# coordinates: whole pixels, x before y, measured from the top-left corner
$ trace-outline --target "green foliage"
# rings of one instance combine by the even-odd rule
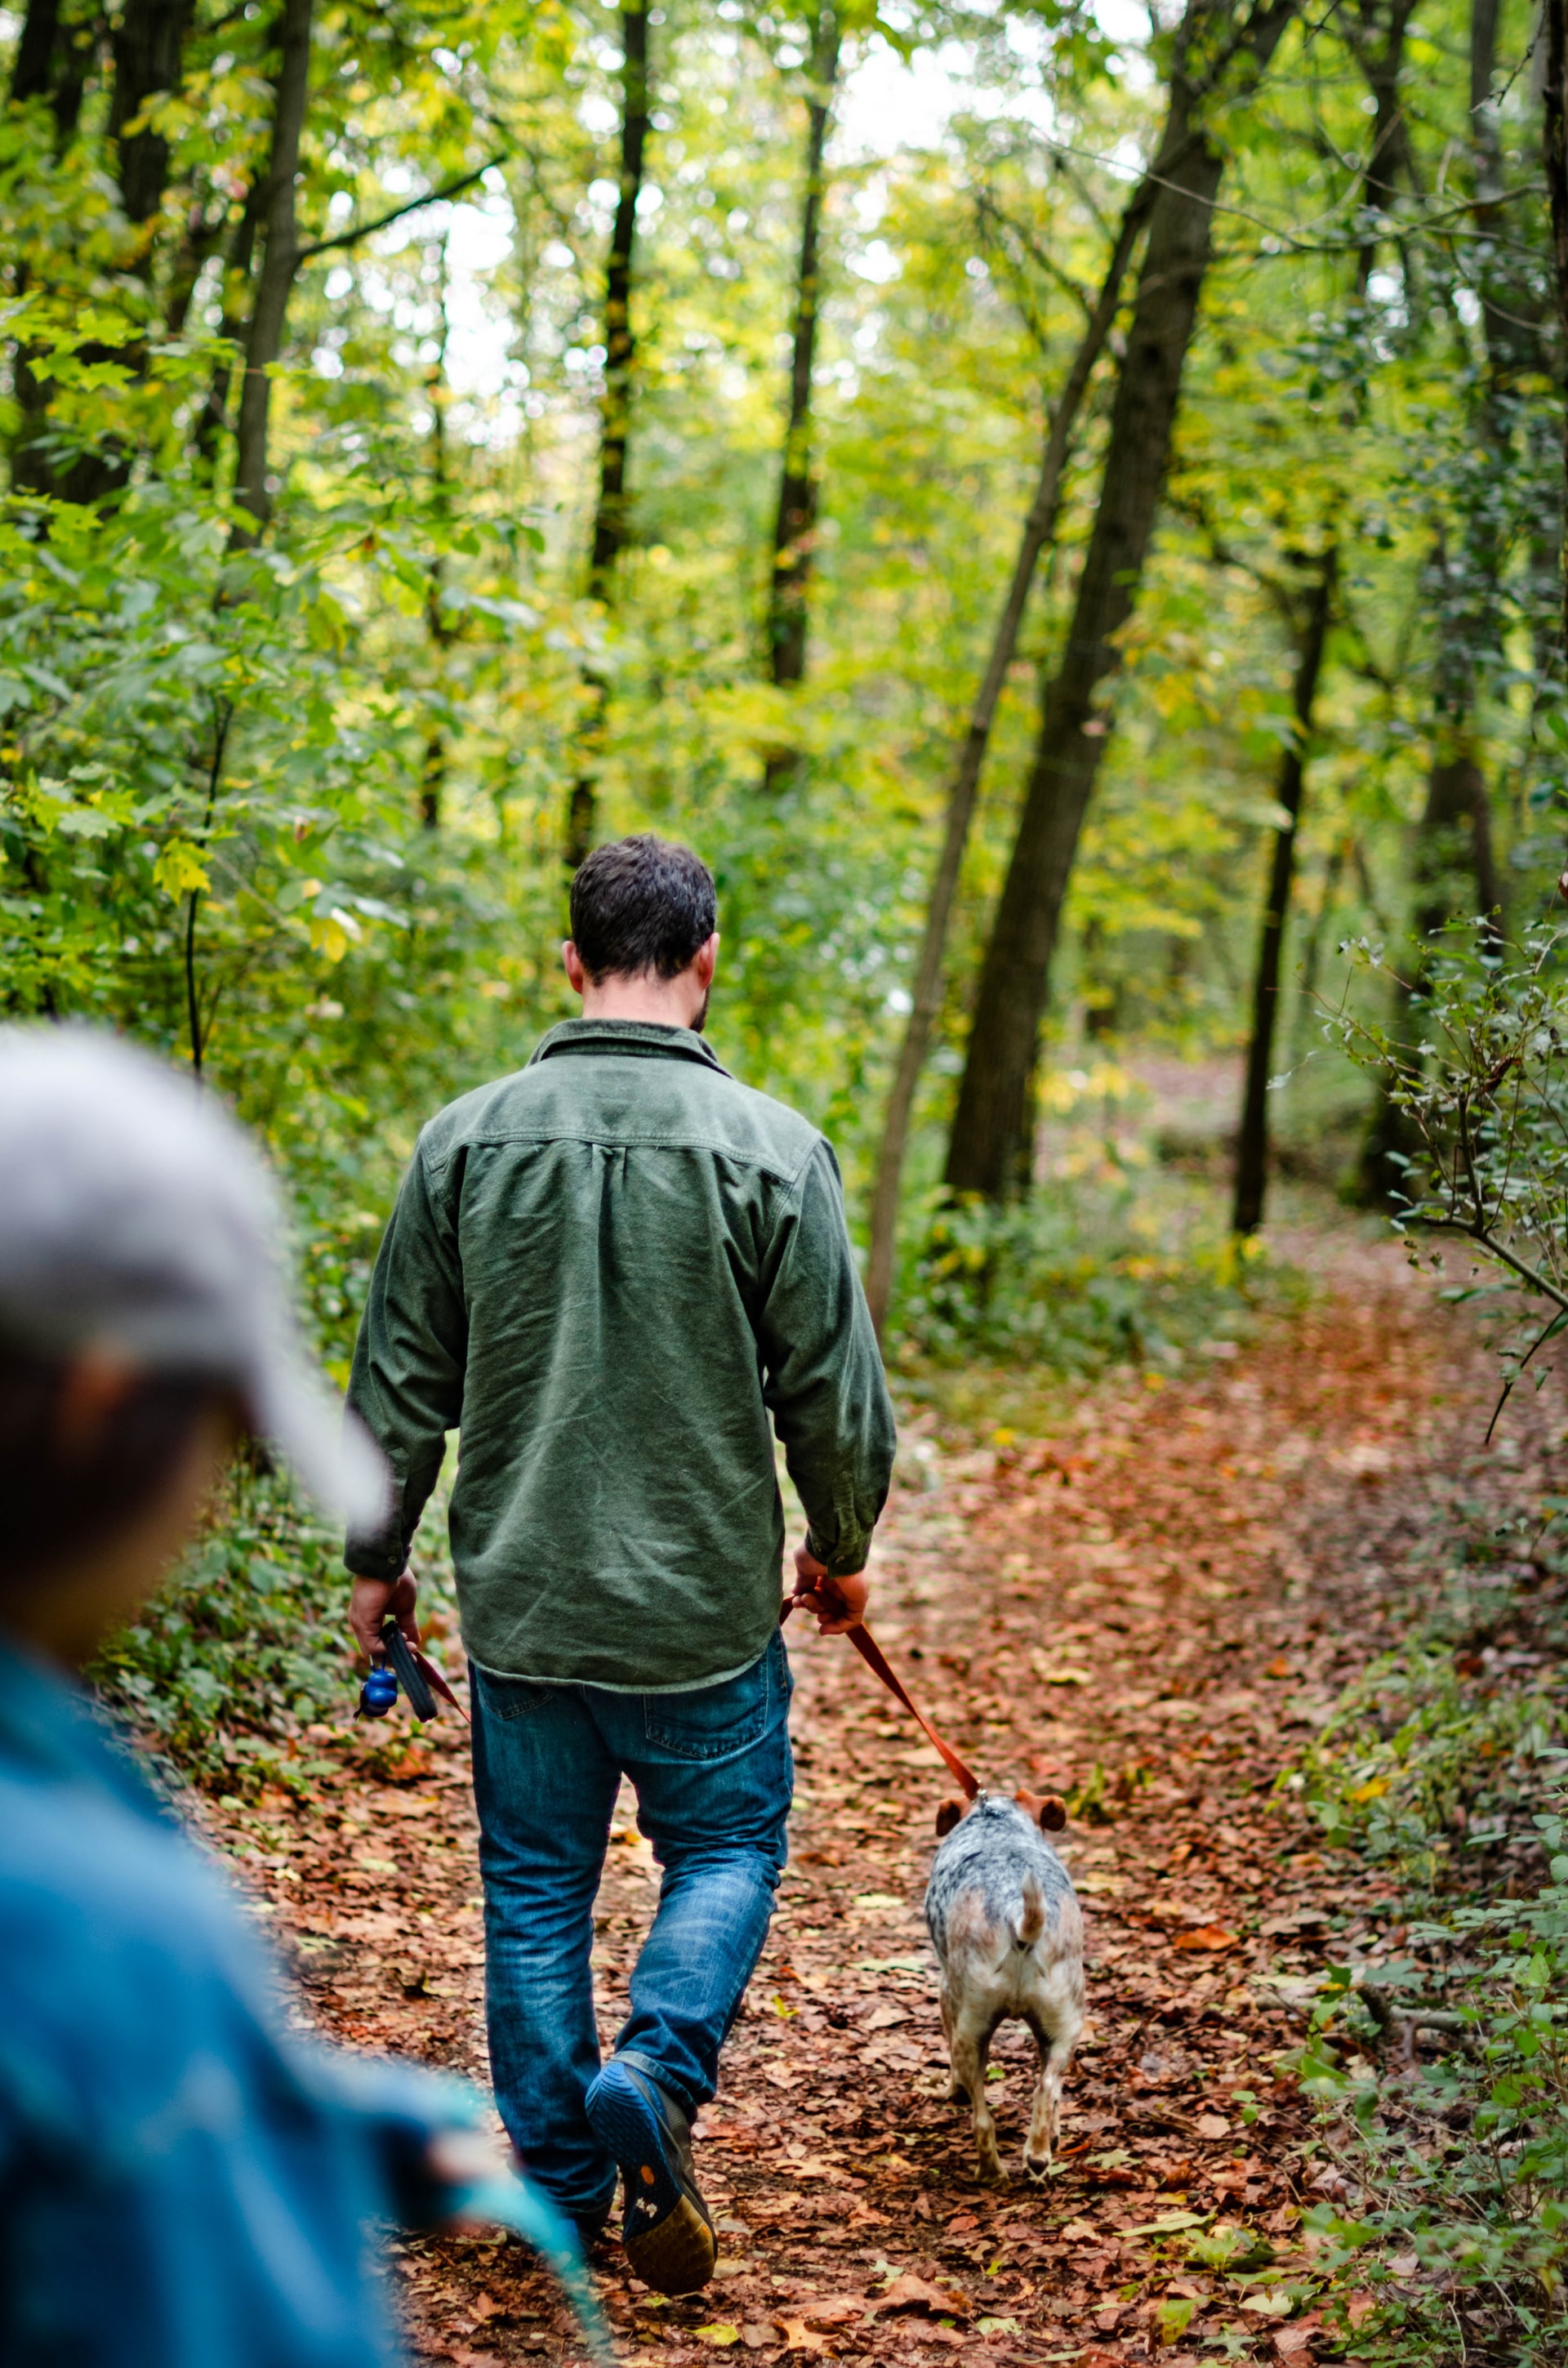
[[[341,1563],[341,1537],[310,1513],[282,1479],[239,1471],[206,1533],[139,1619],[105,1646],[89,1675],[97,1691],[155,1757],[208,1791],[247,1798],[266,1784],[307,1791],[325,1749],[339,1749],[360,1684],[345,1623],[347,1582]],[[451,1597],[440,1520],[435,1520],[420,1554],[421,1620],[438,1635],[450,1621]],[[370,1730],[369,1748],[400,1748],[407,1730],[401,1713],[388,1736]]]
[[[1353,2356],[1373,2362],[1561,2362],[1568,2333],[1562,2260],[1568,2217],[1568,1870],[1561,1787],[1568,1711],[1559,1547],[1524,1526],[1473,1518],[1460,1542],[1460,1583],[1403,1648],[1377,1661],[1348,1691],[1298,1778],[1332,1848],[1356,1850],[1399,1884],[1399,1952],[1331,1969],[1317,1997],[1299,2072],[1322,2110],[1327,2167],[1308,2215],[1336,2319],[1354,2335]],[[1540,1575],[1527,1587],[1494,1565],[1532,1547]]]

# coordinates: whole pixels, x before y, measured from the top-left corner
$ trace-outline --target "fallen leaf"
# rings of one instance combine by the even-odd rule
[[[1093,1681],[1092,1672],[1079,1668],[1052,1662],[1037,1648],[1030,1654],[1030,1665],[1034,1673],[1043,1683],[1052,1686],[1089,1686]]]
[[[474,2318],[483,2321],[505,2313],[506,2306],[486,2291],[483,2291],[469,2303],[468,2308]]]
[[[801,2317],[814,2323],[839,2325],[860,2319],[868,2309],[868,2297],[854,2294],[809,2299],[801,2305]]]
[[[695,2331],[695,2340],[715,2348],[730,2348],[742,2340],[742,2329],[736,2323],[714,2322],[698,2328]]]
[[[1217,1925],[1206,1924],[1183,1932],[1175,1939],[1173,1945],[1176,1949],[1185,1951],[1221,1951],[1235,1945],[1238,1936]]]
[[[879,2313],[917,2310],[937,2313],[948,2312],[967,2315],[967,2302],[956,2290],[943,2290],[910,2271],[894,2277],[883,2294],[871,2302],[871,2309]]]
[[[1293,1674],[1288,1658],[1282,1655],[1278,1656],[1268,1664],[1264,1673],[1268,1678],[1274,1679],[1287,1679]]]
[[[1370,2293],[1363,2291],[1353,2294],[1346,2298],[1345,2305],[1346,2317],[1352,2328],[1358,2329],[1377,2307],[1375,2297]]]
[[[825,2355],[828,2349],[828,2340],[826,2335],[809,2327],[802,2318],[777,2318],[774,2323],[786,2350]]]
[[[1216,2113],[1206,2113],[1199,2116],[1196,2124],[1197,2131],[1201,2136],[1210,2139],[1220,2139],[1229,2135],[1230,2125],[1227,2120]]]
[[[866,2021],[862,2027],[869,2031],[890,2030],[908,2023],[911,2019],[907,2009],[887,2004],[876,2009]]]

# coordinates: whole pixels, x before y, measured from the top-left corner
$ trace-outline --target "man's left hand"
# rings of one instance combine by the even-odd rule
[[[416,1583],[411,1570],[406,1569],[392,1582],[355,1576],[351,1588],[348,1624],[365,1661],[369,1664],[381,1656],[381,1632],[383,1622],[390,1614],[411,1645],[417,1650],[422,1641],[416,1615]]]

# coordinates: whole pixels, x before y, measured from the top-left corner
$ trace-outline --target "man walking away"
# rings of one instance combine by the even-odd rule
[[[547,1033],[524,1071],[461,1098],[425,1128],[381,1250],[356,1353],[350,1397],[394,1467],[397,1500],[386,1523],[350,1537],[354,1630],[368,1652],[389,1609],[413,1632],[408,1549],[454,1427],[461,1448],[449,1519],[463,1634],[472,1669],[474,1768],[486,1909],[488,2029],[496,2099],[511,2138],[538,2182],[591,2234],[604,2223],[621,2171],[626,2248],[634,2272],[662,2293],[692,2292],[711,2274],[716,2242],[691,2165],[690,2121],[715,2090],[719,2055],[764,1943],[785,1851],[792,1773],[787,1723],[790,1676],[778,1626],[784,1533],[769,1415],[810,1524],[795,1563],[824,1633],[843,1633],[864,1612],[866,1554],[891,1474],[894,1425],[827,1144],[804,1120],[730,1076],[701,1037],[719,942],[711,875],[687,849],[641,836],[597,849],[574,874],[564,965],[584,1013]],[[631,2012],[602,2070],[592,1987],[593,1907],[622,1774],[663,1872],[657,1914],[631,1980]]]

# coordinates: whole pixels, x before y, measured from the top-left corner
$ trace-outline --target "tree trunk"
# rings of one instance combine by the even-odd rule
[[[111,38],[113,66],[107,130],[115,151],[122,210],[131,225],[142,232],[163,203],[168,161],[168,141],[142,120],[152,98],[178,89],[192,0],[130,0]],[[50,449],[48,389],[35,378],[25,355],[17,356],[16,389],[21,417],[13,455],[13,482],[20,488],[86,506],[122,488],[130,473],[133,450],[119,438],[110,438],[62,466]],[[25,24],[13,78],[13,97],[50,95],[63,142],[65,120],[74,126],[94,39],[62,22],[56,5]],[[84,363],[114,361],[136,370],[142,362],[142,347],[94,345],[81,347],[77,359]],[[145,280],[149,276],[149,238],[142,234],[119,268]]]
[[[1550,200],[1555,294],[1563,353],[1568,353],[1568,0],[1544,0],[1544,26],[1547,53],[1543,86],[1543,157]],[[1568,654],[1568,565],[1562,564],[1563,647]],[[1565,494],[1568,490],[1568,412],[1563,416]],[[1562,562],[1568,563],[1568,532],[1561,542]]]
[[[112,38],[115,72],[108,130],[118,149],[119,179],[124,211],[131,222],[143,225],[161,208],[168,163],[168,142],[163,133],[142,120],[152,97],[179,88],[183,48],[191,13],[191,0],[131,0]]]
[[[824,156],[839,64],[841,27],[835,8],[828,0],[819,9],[814,28],[788,417],[773,545],[767,632],[771,680],[782,688],[803,680],[818,494],[812,450],[812,378],[818,313],[820,230],[824,193]],[[764,787],[776,791],[794,774],[800,759],[794,751],[779,751],[768,757]]]
[[[1262,1220],[1267,1189],[1268,1151],[1267,1095],[1278,1008],[1281,954],[1292,889],[1296,844],[1317,691],[1333,601],[1337,556],[1332,545],[1324,556],[1318,579],[1310,593],[1301,634],[1293,703],[1293,733],[1282,757],[1277,797],[1288,819],[1275,835],[1269,882],[1261,929],[1254,996],[1254,1014],[1237,1154],[1233,1228],[1240,1236],[1255,1232]]]
[[[591,598],[609,602],[615,567],[627,539],[626,471],[636,345],[631,318],[637,207],[642,185],[649,113],[648,50],[649,12],[645,4],[623,8],[623,106],[619,196],[607,268],[605,320],[606,362],[599,461],[599,485],[587,586]]]
[[[1055,535],[1063,472],[1083,401],[1114,320],[1133,249],[1148,212],[1155,183],[1145,178],[1128,202],[1094,308],[1048,423],[1036,493],[1024,523],[1014,570],[949,788],[942,845],[928,900],[910,1012],[885,1115],[873,1191],[866,1292],[880,1338],[891,1296],[899,1198],[915,1093],[941,1000],[947,938],[991,730],[1016,649],[1040,554]],[[1163,142],[1158,169],[1163,174],[1171,158]]]
[[[233,374],[233,359],[244,333],[252,299],[251,279],[257,235],[261,227],[267,194],[267,177],[258,172],[251,178],[233,233],[224,269],[222,321],[217,340],[220,353],[195,431],[195,442],[199,460],[210,474],[216,465],[222,435],[228,423],[228,408]]]
[[[1400,85],[1407,32],[1416,0],[1391,0],[1386,22],[1377,23],[1377,0],[1361,0],[1358,22],[1345,18],[1348,43],[1358,61],[1374,104],[1370,148],[1363,176],[1362,199],[1367,213],[1391,213],[1400,188],[1415,188],[1414,163]],[[1373,234],[1364,239],[1358,253],[1357,293],[1364,301],[1375,264],[1379,240]],[[1408,271],[1408,253],[1402,249],[1402,257]]]
[[[445,693],[445,657],[455,637],[454,626],[442,603],[445,582],[444,553],[451,515],[449,469],[445,414],[448,393],[445,378],[445,363],[449,334],[446,245],[440,248],[438,289],[440,331],[437,352],[427,374],[426,388],[431,408],[430,458],[436,543],[426,574],[426,622],[440,692]],[[421,780],[420,820],[425,830],[437,832],[442,825],[447,764],[446,735],[438,712],[432,714],[427,730]]]
[[[15,52],[9,93],[11,104],[21,107],[39,97],[47,100],[55,123],[57,154],[64,148],[74,132],[79,118],[87,75],[97,47],[99,23],[96,16],[82,18],[79,10],[62,6],[62,0],[29,0]]]
[[[649,0],[622,1],[623,97],[619,195],[607,268],[605,317],[605,389],[601,417],[598,488],[587,578],[588,597],[612,607],[617,564],[628,538],[626,474],[636,353],[631,314],[637,206],[642,185],[649,118]],[[594,768],[603,730],[608,687],[600,677],[588,674],[592,700],[583,731],[585,761],[573,787],[568,806],[565,861],[574,870],[591,847],[597,814],[597,782]]]
[[[280,62],[263,212],[265,245],[247,339],[238,419],[235,495],[250,523],[236,519],[231,530],[230,550],[252,547],[267,523],[273,504],[268,477],[270,371],[282,348],[288,306],[300,259],[295,194],[301,144],[308,104],[312,0],[284,0],[280,22]]]
[[[1133,317],[1117,386],[1100,497],[1062,665],[1045,693],[1040,735],[1004,888],[985,956],[946,1168],[950,1188],[999,1198],[1027,1174],[1026,1111],[1062,900],[1108,730],[1108,718],[1094,710],[1095,694],[1119,663],[1115,640],[1131,612],[1166,471],[1182,372],[1209,256],[1212,207],[1223,173],[1223,157],[1195,123],[1198,97],[1187,56],[1174,71],[1168,142],[1178,154],[1154,191]],[[1283,7],[1251,20],[1244,43],[1257,69],[1267,63],[1290,18]],[[1189,17],[1184,34],[1189,51],[1209,24],[1207,11]]]

